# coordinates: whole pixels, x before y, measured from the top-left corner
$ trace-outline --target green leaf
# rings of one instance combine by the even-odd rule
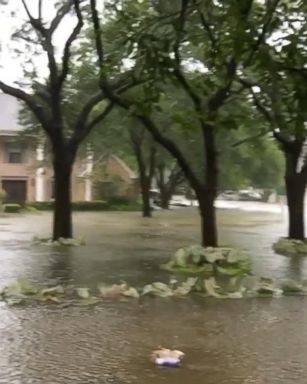
[[[65,290],[63,286],[59,285],[57,286],[56,286],[48,288],[42,290],[41,293],[44,296],[50,296],[52,297],[65,294]]]
[[[89,299],[91,295],[90,293],[90,289],[88,288],[76,288],[76,291],[79,298],[84,299]]]
[[[171,288],[166,284],[161,282],[156,282],[147,285],[143,288],[142,295],[149,295],[161,297],[168,297],[173,296],[173,292]]]
[[[219,292],[220,288],[217,284],[215,278],[213,277],[204,280],[204,287],[208,295],[217,298],[224,298],[227,297],[223,294],[222,294]]]

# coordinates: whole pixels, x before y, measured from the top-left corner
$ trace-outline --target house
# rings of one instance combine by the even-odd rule
[[[123,161],[117,155],[110,154],[94,160],[92,176],[94,199],[105,199],[111,196],[118,196],[130,199],[135,199],[139,194],[139,184],[138,177],[134,171]]]
[[[22,135],[23,128],[19,122],[19,112],[20,104],[16,99],[8,95],[0,93],[0,185],[6,193],[6,202],[45,201],[51,201],[54,197],[53,192],[54,188],[53,171],[51,166],[50,155],[45,145],[32,137]],[[121,181],[119,190],[116,192],[120,195],[126,195],[130,197],[137,195],[137,179],[133,171],[121,160],[117,157],[112,155],[107,158],[100,161],[94,161],[94,155],[89,149],[84,157],[77,157],[72,174],[72,201],[91,201],[95,196],[95,180],[94,175],[100,169],[103,164],[108,175],[111,175]]]

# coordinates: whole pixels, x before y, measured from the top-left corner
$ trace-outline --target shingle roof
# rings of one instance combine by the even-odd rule
[[[11,96],[1,93],[0,94],[0,133],[14,133],[22,130],[23,129],[19,122],[18,116],[20,107],[20,104],[17,99]]]

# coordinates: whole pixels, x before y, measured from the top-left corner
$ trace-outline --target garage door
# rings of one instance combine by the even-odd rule
[[[5,201],[8,202],[15,202],[22,203],[26,201],[27,191],[26,180],[2,180],[2,187],[6,193],[6,197]]]

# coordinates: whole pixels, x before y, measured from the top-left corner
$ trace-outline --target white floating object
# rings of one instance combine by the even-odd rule
[[[185,354],[181,351],[177,350],[172,350],[164,348],[160,348],[160,349],[153,351],[151,355],[151,361],[157,365],[159,366],[172,367],[179,367]]]
[[[178,358],[174,357],[159,357],[161,358],[156,358],[155,363],[155,364],[159,366],[172,367],[176,367],[180,366],[181,362],[182,361]]]

